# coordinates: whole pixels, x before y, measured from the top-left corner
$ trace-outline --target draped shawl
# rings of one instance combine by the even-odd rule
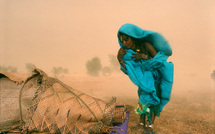
[[[124,61],[126,69],[121,66],[121,70],[126,74],[128,75],[130,79],[134,84],[138,86],[138,90],[139,100],[142,104],[147,104],[148,107],[158,105],[160,106],[160,111],[162,111],[163,107],[163,106],[167,104],[170,98],[172,87],[173,82],[173,78],[174,66],[172,62],[167,62],[167,58],[172,55],[172,50],[170,46],[163,36],[160,34],[155,32],[144,30],[135,25],[128,23],[121,26],[118,32],[118,40],[120,47],[124,47],[123,46],[120,40],[120,33],[122,33],[134,38],[141,40],[150,42],[153,46],[158,52],[154,58],[147,60],[141,60],[137,62],[132,57],[132,53],[136,53],[133,50],[125,48],[127,52],[123,57],[122,60]],[[159,89],[160,95],[158,95],[158,87]],[[157,84],[159,86],[154,86]]]

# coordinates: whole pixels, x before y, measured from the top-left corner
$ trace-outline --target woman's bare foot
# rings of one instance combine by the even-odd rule
[[[144,132],[144,134],[155,134],[155,132],[153,132],[153,125],[148,125],[150,126],[146,126]]]

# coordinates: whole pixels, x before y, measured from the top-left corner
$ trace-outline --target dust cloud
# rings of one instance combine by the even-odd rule
[[[71,76],[86,75],[86,62],[96,56],[100,58],[103,66],[109,65],[108,54],[116,54],[119,48],[116,35],[120,26],[125,23],[132,23],[137,25],[144,29],[159,32],[168,40],[173,50],[173,54],[169,59],[175,66],[174,88],[173,92],[184,90],[210,90],[215,85],[210,76],[215,67],[215,25],[215,2],[211,0],[204,1],[200,0],[188,0],[174,1],[170,0],[156,1],[139,0],[129,1],[120,0],[116,1],[112,0],[108,1],[102,0],[89,1],[83,0],[77,1],[53,0],[49,1],[37,0],[25,1],[27,0],[1,0],[0,3],[0,29],[0,64],[6,66],[14,66],[18,68],[18,72],[25,73],[26,71],[25,67],[26,63],[31,63],[48,73],[51,73],[51,68],[61,66],[68,69]]]
[[[27,73],[26,66],[27,63],[33,64],[50,75],[53,67],[62,67],[69,70],[69,74],[59,77],[60,80],[72,87],[95,97],[107,100],[113,96],[117,97],[118,103],[126,103],[135,106],[138,100],[137,93],[137,87],[122,72],[114,74],[110,76],[91,77],[86,74],[86,62],[95,57],[99,57],[103,67],[110,65],[108,54],[116,55],[119,48],[117,37],[117,32],[120,26],[125,23],[133,23],[144,29],[159,32],[168,40],[173,50],[173,54],[168,60],[174,62],[174,81],[171,99],[170,103],[166,106],[162,115],[156,122],[155,131],[159,133],[213,133],[214,124],[215,98],[215,82],[211,78],[211,74],[215,68],[215,0],[182,0],[178,1],[168,0],[157,1],[153,0],[135,0],[131,1],[121,0],[55,0],[0,0],[0,66],[8,66],[17,67],[19,73]],[[129,127],[136,125],[138,123],[139,117],[132,111],[129,118]]]

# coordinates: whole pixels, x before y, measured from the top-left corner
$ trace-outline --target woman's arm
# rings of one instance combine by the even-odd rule
[[[146,50],[150,53],[153,58],[157,53],[157,50],[153,47],[151,43],[148,42],[144,42]]]
[[[138,61],[142,59],[147,60],[152,58],[157,54],[157,50],[153,47],[151,43],[147,42],[143,42],[141,45],[141,49],[142,51],[141,52],[133,53],[131,54],[133,55],[132,58],[135,58],[135,61]],[[147,54],[143,53],[145,49],[146,52],[147,50]]]
[[[125,49],[124,48],[120,48],[118,52],[117,58],[119,62],[122,66],[122,67],[126,69],[124,62],[122,59],[123,56],[125,56],[123,55],[127,53]]]

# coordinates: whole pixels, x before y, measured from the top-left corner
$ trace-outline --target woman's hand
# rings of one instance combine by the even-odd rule
[[[122,59],[122,57],[128,52],[123,48],[121,47],[118,52],[117,58],[120,64],[126,69],[124,62]]]
[[[122,61],[122,57],[128,52],[123,48],[120,48],[118,52],[117,58],[119,62]]]
[[[139,60],[143,59],[147,60],[148,59],[148,55],[147,55],[143,53],[132,53],[133,56],[131,57],[136,59],[135,60],[135,61],[139,61]]]

